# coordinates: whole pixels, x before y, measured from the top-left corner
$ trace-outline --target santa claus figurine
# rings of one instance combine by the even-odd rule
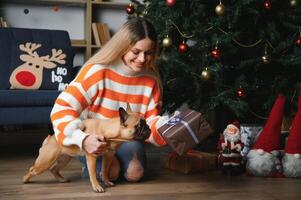
[[[241,153],[240,153],[243,148],[243,144],[241,140],[240,130],[240,126],[238,121],[235,121],[227,126],[223,133],[223,137],[221,137],[218,143],[219,159],[219,164],[223,174],[228,175],[237,175],[241,174],[244,170],[243,171],[243,166]]]
[[[301,151],[301,83],[300,85],[300,91],[298,103],[298,110],[294,118],[285,148],[285,154],[282,159],[283,172],[284,176],[289,177],[296,177],[300,178],[301,176],[301,155],[300,157]]]
[[[258,138],[252,148],[247,155],[247,159],[246,168],[247,172],[249,175],[269,177],[276,177],[281,176],[281,164],[279,159],[280,155],[280,142],[281,126],[283,117],[285,98],[283,94],[279,94],[274,104],[269,116],[268,120]]]

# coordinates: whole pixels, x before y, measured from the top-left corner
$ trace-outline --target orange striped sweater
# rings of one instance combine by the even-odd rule
[[[157,129],[168,120],[168,116],[159,116],[161,104],[161,93],[154,74],[152,71],[144,70],[141,72],[132,72],[120,61],[114,64],[107,66],[97,64],[84,66],[76,77],[62,93],[58,96],[51,113],[51,119],[56,137],[59,143],[66,145],[76,145],[82,148],[82,141],[88,135],[79,129],[82,125],[82,119],[91,118],[107,119],[108,118],[118,117],[118,109],[121,107],[126,108],[128,102],[133,112],[137,112],[141,114],[146,118],[147,122],[151,129],[151,136],[146,140],[157,146],[162,146],[166,144]]]

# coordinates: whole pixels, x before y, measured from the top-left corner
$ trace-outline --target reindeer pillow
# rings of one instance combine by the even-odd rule
[[[16,62],[12,62],[13,70],[10,75],[9,80],[10,85],[10,89],[33,89],[56,90],[64,90],[72,78],[72,59],[69,59],[72,57],[70,49],[61,49],[64,47],[56,48],[50,48],[49,46],[38,43],[25,42],[27,43],[22,43],[15,47],[16,57]]]

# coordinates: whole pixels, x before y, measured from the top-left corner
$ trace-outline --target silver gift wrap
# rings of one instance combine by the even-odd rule
[[[241,124],[240,128],[241,140],[244,144],[244,147],[242,151],[241,150],[241,154],[244,158],[247,155],[250,150],[260,134],[263,128],[261,125],[257,124]]]

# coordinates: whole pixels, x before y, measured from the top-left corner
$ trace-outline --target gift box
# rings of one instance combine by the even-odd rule
[[[174,151],[180,155],[183,155],[187,150],[195,147],[202,141],[208,137],[213,131],[210,126],[201,113],[188,108],[182,110],[176,111],[174,115],[170,118],[168,122],[159,128],[158,130],[165,140]]]
[[[197,151],[195,150],[189,150],[185,155],[179,156],[176,152],[172,152],[167,155],[164,159],[164,164],[167,169],[187,174],[201,172],[218,169],[217,168],[217,155],[215,154]]]
[[[253,145],[257,139],[263,128],[261,125],[255,124],[241,124],[240,128],[241,140],[244,144],[244,147],[242,151],[241,150],[241,155],[245,157],[248,153]]]

